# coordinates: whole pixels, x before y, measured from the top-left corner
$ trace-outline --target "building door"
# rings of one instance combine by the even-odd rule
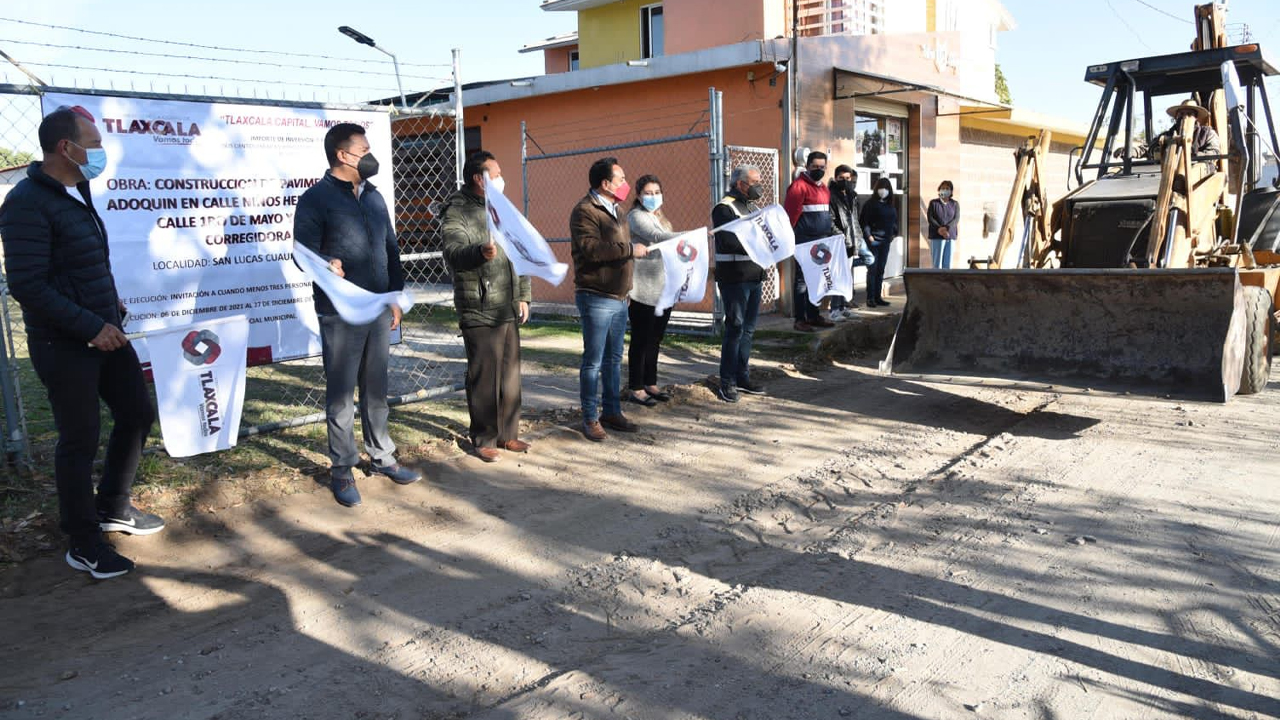
[[[874,200],[874,185],[882,177],[889,179],[894,192],[899,219],[900,236],[907,236],[908,182],[907,170],[908,164],[907,107],[883,102],[873,102],[868,99],[859,101],[855,117],[855,159],[857,174],[857,191],[860,204]],[[907,260],[907,242],[900,242],[891,252],[886,269],[886,277],[900,277]]]

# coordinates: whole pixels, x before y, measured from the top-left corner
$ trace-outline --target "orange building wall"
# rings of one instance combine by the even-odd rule
[[[773,66],[764,64],[664,79],[595,88],[484,105],[469,105],[465,108],[466,126],[479,126],[483,148],[494,153],[506,179],[506,195],[520,208],[523,198],[520,122],[526,121],[531,140],[528,149],[530,156],[705,131],[709,86],[723,91],[725,141],[729,144],[781,148],[783,111],[780,106],[786,76],[771,88],[766,81]],[[665,212],[679,231],[708,225],[712,197],[708,180],[708,141],[700,138],[675,144],[613,151],[633,185],[642,174],[656,173],[664,183]],[[550,241],[561,261],[571,263],[568,243],[554,241],[568,238],[568,219],[573,205],[588,193],[588,167],[599,153],[530,162],[531,192],[528,218]],[[573,285],[571,276],[557,288],[535,278],[534,297],[539,302],[572,303]],[[747,82],[747,71],[753,71],[759,80]],[[726,183],[723,177],[717,185],[722,191]]]
[[[766,39],[765,0],[701,0],[697,2],[664,3],[665,54],[672,55],[753,40]]]
[[[556,74],[570,71],[570,53],[577,50],[579,46],[572,46],[544,50],[544,59],[545,75]]]

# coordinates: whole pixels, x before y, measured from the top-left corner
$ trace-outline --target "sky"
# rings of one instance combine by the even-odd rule
[[[1047,2],[1043,0],[1003,0],[1018,28],[999,35],[997,57],[1009,85],[1015,106],[1089,124],[1102,90],[1081,80],[1088,65],[1187,51],[1194,38],[1193,9],[1196,3],[1186,0],[1071,0],[1067,2]],[[1280,62],[1280,0],[1230,0],[1227,17],[1228,30],[1238,32],[1234,26],[1244,22],[1273,63]],[[1280,111],[1280,84],[1273,78],[1268,84],[1268,96],[1272,99],[1273,113]]]
[[[541,11],[538,0],[447,0],[338,2],[323,0],[295,3],[237,0],[177,5],[166,0],[6,0],[0,4],[0,47],[51,85],[148,90],[348,102],[396,94],[389,58],[336,32],[337,25],[353,26],[399,56],[406,93],[449,85],[450,48],[460,47],[463,82],[527,76],[542,73],[541,53],[518,54],[520,46],[576,28],[574,13]],[[1190,0],[1004,0],[1018,27],[1000,35],[998,56],[1017,106],[1087,124],[1101,91],[1081,80],[1086,65],[1185,50],[1194,36]],[[1247,23],[1255,38],[1280,63],[1280,0],[1231,0],[1228,23]],[[68,28],[207,46],[198,48],[89,34]],[[0,82],[26,82],[20,73],[0,60]],[[267,54],[263,49],[323,58]],[[176,55],[213,60],[150,56],[135,53]],[[1269,87],[1280,105],[1280,84]],[[61,29],[14,22],[54,24]]]

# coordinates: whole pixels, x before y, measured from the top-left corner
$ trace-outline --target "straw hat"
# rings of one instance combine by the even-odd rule
[[[1194,111],[1198,122],[1208,122],[1210,115],[1206,109],[1200,106],[1193,100],[1188,99],[1177,105],[1169,107],[1167,110],[1168,115],[1176,118],[1178,113],[1184,111]]]

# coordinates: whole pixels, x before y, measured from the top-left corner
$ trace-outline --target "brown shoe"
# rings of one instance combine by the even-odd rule
[[[496,448],[486,447],[475,447],[475,454],[483,461],[487,463],[497,462],[501,456],[499,452]]]
[[[623,414],[619,413],[620,414],[601,417],[600,422],[611,429],[622,432],[637,432],[638,426],[627,418]]]
[[[582,431],[585,437],[589,440],[597,442],[605,440],[608,436],[601,425],[600,421],[594,421],[590,422],[583,422]]]
[[[815,328],[807,322],[803,321],[797,321],[793,323],[793,329],[797,331],[804,332],[814,332]]]
[[[502,448],[510,452],[521,453],[525,453],[529,451],[531,444],[527,442],[516,439],[509,440],[502,444]]]
[[[811,325],[819,327],[834,327],[835,323],[820,316],[814,320],[810,321]]]

